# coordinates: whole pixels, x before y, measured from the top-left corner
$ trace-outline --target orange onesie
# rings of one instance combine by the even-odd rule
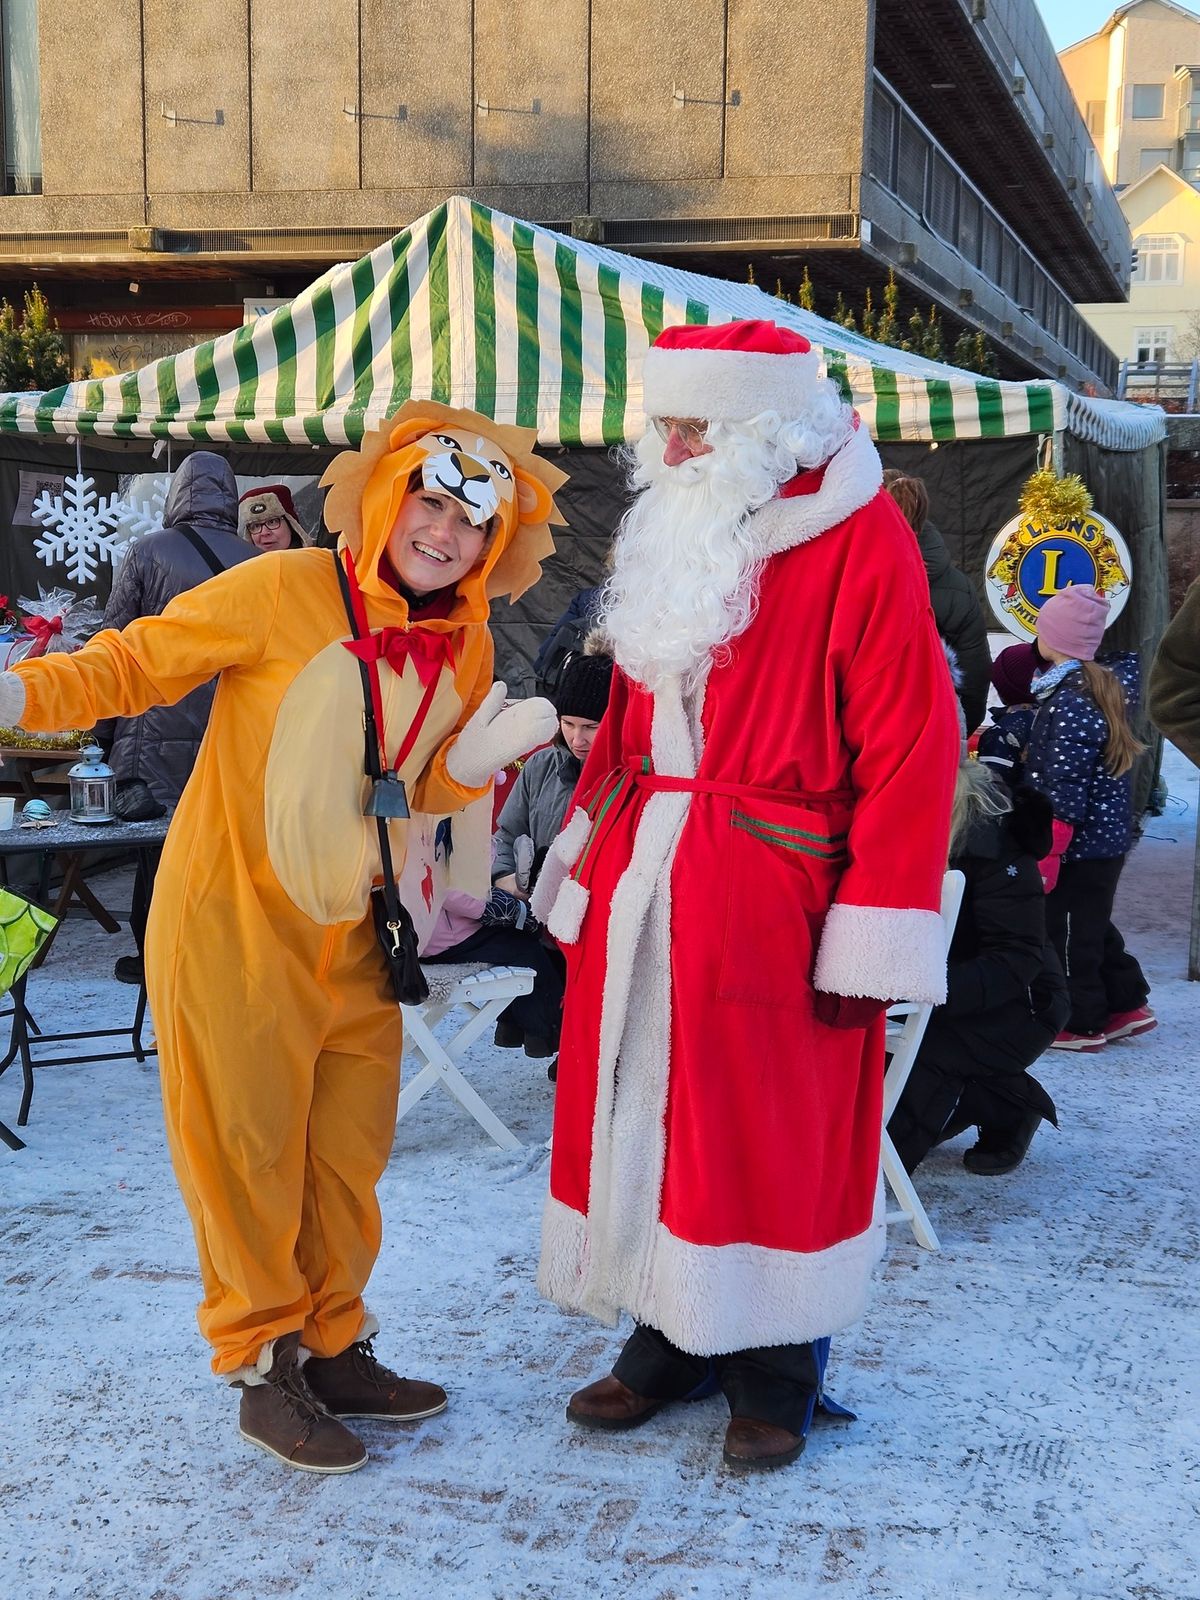
[[[367,911],[369,888],[380,876],[376,823],[364,818],[363,701],[358,663],[343,646],[350,636],[330,551],[310,549],[263,554],[177,597],[163,613],[96,636],[84,649],[20,664],[26,729],[80,726],[169,703],[219,673],[212,715],[197,764],[172,821],[155,884],[146,948],[147,983],[157,1030],[167,1132],[176,1174],[194,1226],[205,1294],[197,1315],[217,1373],[235,1378],[270,1364],[270,1341],[299,1328],[303,1347],[326,1358],[374,1330],[361,1299],[379,1249],[381,1225],[375,1189],[392,1147],[402,1028]],[[430,458],[488,464],[498,499],[498,528],[477,565],[459,582],[448,616],[411,625],[453,635],[452,664],[442,666],[426,721],[401,771],[414,812],[456,811],[488,790],[463,788],[447,772],[446,753],[493,683],[489,598],[527,589],[551,549],[552,492],[565,476],[532,455],[533,434],[428,402],[411,403],[329,468],[326,522],[353,556],[370,628],[410,628],[407,603],[379,573],[380,559],[410,480]],[[393,756],[425,692],[411,658],[397,671],[380,661],[387,752]],[[394,871],[404,864],[406,821],[389,822]]]

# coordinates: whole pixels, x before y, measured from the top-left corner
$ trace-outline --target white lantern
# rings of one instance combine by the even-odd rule
[[[115,778],[111,768],[104,762],[102,749],[97,745],[89,745],[81,750],[81,761],[69,769],[70,791],[70,814],[72,823],[106,823],[114,821],[113,802]]]

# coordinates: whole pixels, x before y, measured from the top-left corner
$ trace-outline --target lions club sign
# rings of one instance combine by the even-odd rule
[[[1110,600],[1110,621],[1114,621],[1127,603],[1131,588],[1132,566],[1129,548],[1116,528],[1103,516],[1090,512],[1050,527],[1019,516],[1005,524],[992,542],[986,564],[986,590],[993,612],[1001,624],[1020,639],[1029,640],[1035,635],[1038,615],[1046,598],[1073,584],[1092,584]]]

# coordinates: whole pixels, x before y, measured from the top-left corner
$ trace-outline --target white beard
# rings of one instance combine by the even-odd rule
[[[661,442],[651,434],[638,447],[634,482],[646,484],[621,523],[614,551],[613,571],[605,587],[601,622],[618,664],[632,678],[652,691],[677,674],[689,689],[704,675],[715,652],[745,630],[754,614],[756,580],[760,564],[750,529],[751,500],[745,485],[717,452],[668,468],[661,463]]]

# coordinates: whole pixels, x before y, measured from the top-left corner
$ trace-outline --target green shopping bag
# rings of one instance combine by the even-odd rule
[[[0,888],[0,995],[6,994],[26,971],[39,950],[56,927],[59,919],[52,914],[5,888]]]

